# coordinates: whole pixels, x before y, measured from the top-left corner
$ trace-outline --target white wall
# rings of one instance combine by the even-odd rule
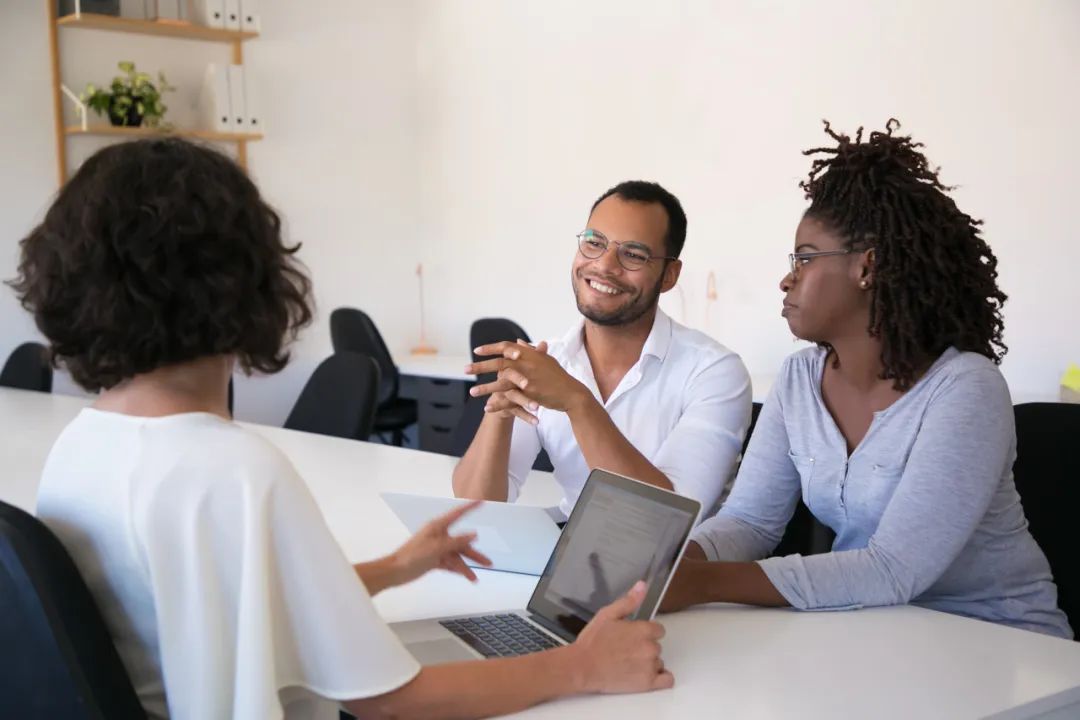
[[[314,276],[318,316],[296,347],[292,364],[275,377],[239,378],[236,389],[237,415],[242,419],[281,424],[315,365],[331,351],[327,318],[333,307],[349,304],[368,309],[393,347],[408,345],[418,304],[411,286],[416,260],[417,185],[415,48],[417,4],[411,0],[387,2],[338,2],[306,3],[265,0],[261,4],[263,32],[258,41],[245,44],[245,63],[259,85],[268,140],[249,144],[249,169],[269,201],[282,212],[290,240],[304,243],[300,256]],[[55,162],[45,10],[40,0],[0,2],[0,76],[8,98],[0,111],[0,277],[9,278],[15,273],[18,240],[40,219],[55,190]],[[115,62],[127,58],[154,75],[161,68],[178,91],[166,97],[169,120],[180,127],[190,126],[197,116],[194,105],[206,63],[230,61],[227,45],[69,29],[60,34],[62,77],[77,92],[89,81],[104,82],[116,74]],[[0,357],[37,333],[9,290],[0,291]],[[82,137],[68,141],[72,168],[105,141]],[[80,392],[63,372],[56,377],[57,392]]]
[[[739,350],[754,373],[771,373],[794,345],[779,314],[778,284],[803,202],[796,184],[809,167],[799,150],[823,142],[819,119],[827,116],[840,128],[879,127],[893,114],[922,142],[966,211],[986,220],[985,235],[1001,261],[1001,284],[1008,293],[1006,374],[1017,394],[1050,394],[1067,362],[1080,360],[1076,274],[1080,261],[1070,209],[1080,181],[1080,147],[1072,127],[1080,113],[1080,4],[1069,0],[923,0],[886,4],[856,0],[729,2],[394,0],[261,1],[264,35],[244,48],[262,91],[267,140],[249,146],[250,170],[271,202],[281,209],[314,277],[320,315],[298,345],[294,364],[279,376],[240,381],[237,410],[241,418],[280,424],[314,364],[330,350],[326,315],[336,305],[353,304],[371,312],[392,348],[406,348],[417,339],[416,261],[425,262],[429,338],[445,352],[465,353],[468,324],[481,314],[514,317],[535,337],[559,336],[576,316],[568,281],[574,239],[595,196],[617,181],[633,177],[658,180],[682,198],[690,221],[682,288],[664,299],[666,310]],[[18,241],[39,217],[55,189],[48,59],[43,6],[36,0],[0,2],[0,75],[7,98],[0,113],[0,276],[13,275]],[[132,59],[148,70],[164,69],[181,91],[169,102],[177,125],[186,118],[205,63],[227,59],[224,46],[66,30],[62,35],[64,77],[73,86],[110,78],[115,60]],[[35,331],[7,290],[0,293],[0,356]],[[705,277],[715,271],[719,298],[706,312]],[[76,163],[97,145],[85,137],[69,143]]]
[[[424,4],[419,50],[422,229],[438,344],[460,346],[472,317],[496,312],[517,319],[534,336],[560,335],[576,315],[567,278],[574,240],[596,195],[620,179],[657,179],[680,197],[690,219],[683,278],[686,312],[674,291],[662,306],[742,353],[753,373],[773,373],[793,345],[780,311],[779,284],[803,202],[797,183],[810,166],[799,150],[827,142],[819,120],[829,118],[840,128],[880,128],[893,115],[925,146],[966,211],[985,220],[985,236],[1000,259],[1001,285],[1012,296],[1005,313],[1009,354],[1003,367],[1016,395],[1050,393],[1068,361],[1080,362],[1080,292],[1076,281],[1080,258],[1072,208],[1080,183],[1080,144],[1073,139],[1080,110],[1080,4],[1071,0],[964,0],[873,3],[860,0],[744,2],[650,2],[643,0],[496,2],[444,0]],[[706,275],[715,270],[719,299],[705,317]]]

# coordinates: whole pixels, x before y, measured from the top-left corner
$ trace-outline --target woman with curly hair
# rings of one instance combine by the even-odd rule
[[[1063,637],[1073,634],[1058,604],[1048,562],[1029,532],[1011,472],[1015,454],[1014,418],[1008,388],[997,366],[1005,352],[1000,309],[1006,298],[996,285],[996,258],[980,235],[979,222],[960,210],[912,138],[895,134],[900,124],[891,119],[885,131],[851,137],[825,129],[837,146],[805,151],[817,156],[803,187],[810,204],[797,227],[789,271],[781,281],[784,315],[794,336],[817,344],[787,358],[756,425],[731,494],[719,513],[699,527],[667,594],[664,610],[719,600],[817,611],[909,603]],[[777,545],[800,497],[819,520],[837,533],[831,552],[809,556],[767,557]]]
[[[363,717],[465,717],[507,713],[553,697],[578,692],[621,692],[670,687],[672,679],[659,660],[660,625],[626,620],[645,595],[641,586],[602,610],[572,645],[523,657],[421,668],[376,614],[370,596],[441,567],[475,579],[461,555],[486,562],[472,547],[473,535],[450,536],[448,526],[469,507],[435,520],[389,557],[350,566],[305,485],[285,456],[258,434],[231,421],[226,390],[235,363],[245,371],[278,372],[288,360],[287,344],[311,318],[309,281],[281,236],[281,221],[241,170],[219,153],[174,138],[121,144],[96,152],[64,187],[41,223],[23,241],[19,277],[11,283],[50,344],[52,357],[98,398],[62,432],[47,460],[38,495],[37,513],[67,547],[99,606],[135,689],[149,716],[183,718],[337,718],[339,702]]]

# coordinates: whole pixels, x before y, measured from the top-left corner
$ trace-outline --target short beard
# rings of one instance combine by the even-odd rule
[[[634,302],[624,307],[607,314],[598,313],[582,306],[578,297],[577,284],[574,285],[575,299],[579,312],[588,320],[598,325],[606,327],[614,327],[632,324],[657,306],[661,287],[664,279],[662,274],[650,292],[644,294]]]

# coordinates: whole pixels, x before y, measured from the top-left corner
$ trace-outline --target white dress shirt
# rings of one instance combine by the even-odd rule
[[[631,367],[606,402],[602,400],[583,341],[584,318],[561,340],[549,343],[549,352],[570,375],[583,383],[599,401],[625,438],[669,479],[677,492],[702,502],[702,518],[709,516],[734,475],[751,414],[751,379],[740,357],[705,334],[676,323],[659,308],[638,362]],[[514,502],[540,449],[546,450],[554,468],[554,476],[565,493],[559,508],[568,517],[591,470],[579,448],[567,414],[540,407],[536,427],[515,419],[510,450],[508,499]]]

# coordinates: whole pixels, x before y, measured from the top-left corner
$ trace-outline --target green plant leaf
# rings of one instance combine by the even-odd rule
[[[135,70],[135,63],[131,61],[118,61],[118,68],[122,71],[126,73],[133,73]]]

